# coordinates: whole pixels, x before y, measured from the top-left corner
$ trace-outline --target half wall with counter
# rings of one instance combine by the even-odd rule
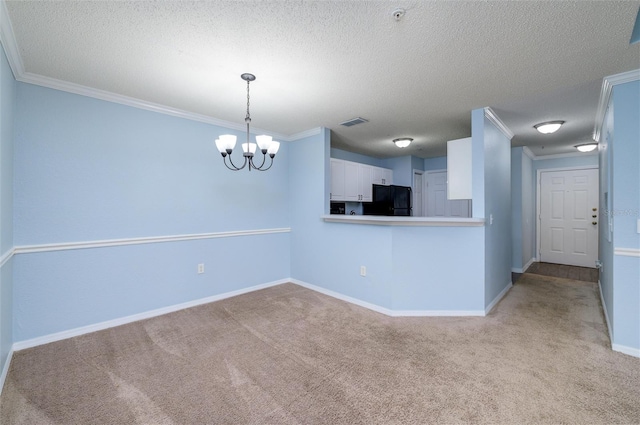
[[[298,177],[289,183],[292,195],[291,276],[298,282],[390,315],[485,315],[511,286],[510,244],[503,249],[497,246],[505,242],[498,235],[502,232],[510,242],[510,197],[509,182],[496,184],[510,169],[510,139],[486,117],[485,110],[476,110],[473,122],[474,156],[474,184],[481,185],[474,192],[474,197],[482,197],[472,218],[447,220],[413,217],[329,216],[330,166],[330,131],[325,129],[318,135],[301,140],[291,145],[291,174]],[[499,158],[499,162],[485,168],[485,158]],[[477,167],[482,167],[482,179],[476,177]],[[311,163],[308,158],[323,158]],[[491,149],[491,155],[484,155],[487,149]]]

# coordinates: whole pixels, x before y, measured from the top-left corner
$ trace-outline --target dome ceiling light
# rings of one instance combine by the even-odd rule
[[[593,142],[592,143],[588,143],[576,145],[575,148],[576,148],[581,152],[590,152],[596,149],[598,145],[597,143]]]
[[[413,140],[412,138],[396,138],[398,139],[394,139],[393,142],[397,147],[402,148],[408,147]]]
[[[548,121],[550,122],[545,122],[534,125],[534,128],[543,134],[550,134],[555,132],[566,122],[564,121]]]

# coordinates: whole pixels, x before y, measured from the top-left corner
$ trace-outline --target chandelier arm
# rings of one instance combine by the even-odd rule
[[[253,168],[258,170],[262,171],[262,167],[264,166],[266,159],[267,155],[265,154],[263,154],[263,160],[259,167],[255,165],[255,162],[252,162]]]
[[[245,156],[243,165],[241,167],[237,167],[233,162],[231,158],[231,155],[228,155],[229,161],[232,167],[229,167],[229,166],[226,161],[226,156],[224,159],[224,163],[226,167],[233,171],[237,171],[241,170],[245,168],[247,164],[247,159]]]
[[[265,171],[269,170],[272,166],[274,161],[273,157],[269,157],[271,158],[271,162],[270,162],[268,167],[266,168],[254,168],[257,169],[259,171]],[[262,163],[261,167],[263,166],[265,161],[263,159],[263,165]],[[266,157],[265,155],[265,159],[266,161]]]

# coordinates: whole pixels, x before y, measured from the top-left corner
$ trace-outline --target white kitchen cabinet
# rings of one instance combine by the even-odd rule
[[[345,161],[345,201],[358,202],[360,201],[360,199],[359,168],[360,164],[352,162]]]
[[[379,167],[374,167],[374,176],[373,183],[388,186],[393,184],[392,179],[393,174],[393,170]]]
[[[331,186],[330,201],[336,201],[359,202],[372,202],[372,184],[391,185],[393,172],[391,169],[387,169],[354,162],[341,160],[332,158],[330,161],[331,165]]]
[[[345,165],[344,161],[335,159],[330,159],[331,169],[331,185],[330,200],[335,201],[345,201]]]
[[[359,202],[372,202],[372,197],[373,171],[374,167],[368,165],[362,164],[358,164],[358,181],[360,196]]]

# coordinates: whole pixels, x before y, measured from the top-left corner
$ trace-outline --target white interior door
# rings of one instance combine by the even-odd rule
[[[545,262],[595,268],[595,262],[598,257],[598,225],[600,214],[598,210],[598,169],[585,169],[581,170],[550,171],[540,173],[539,200],[539,247],[540,261]]]
[[[442,217],[446,216],[447,198],[447,178],[446,171],[440,172],[431,172],[427,173],[427,217]]]
[[[438,171],[436,172],[426,172],[426,195],[427,199],[426,216],[431,217],[471,217],[471,200],[447,200],[447,171]]]
[[[413,189],[412,191],[413,195],[413,216],[423,216],[423,172],[414,172]]]

